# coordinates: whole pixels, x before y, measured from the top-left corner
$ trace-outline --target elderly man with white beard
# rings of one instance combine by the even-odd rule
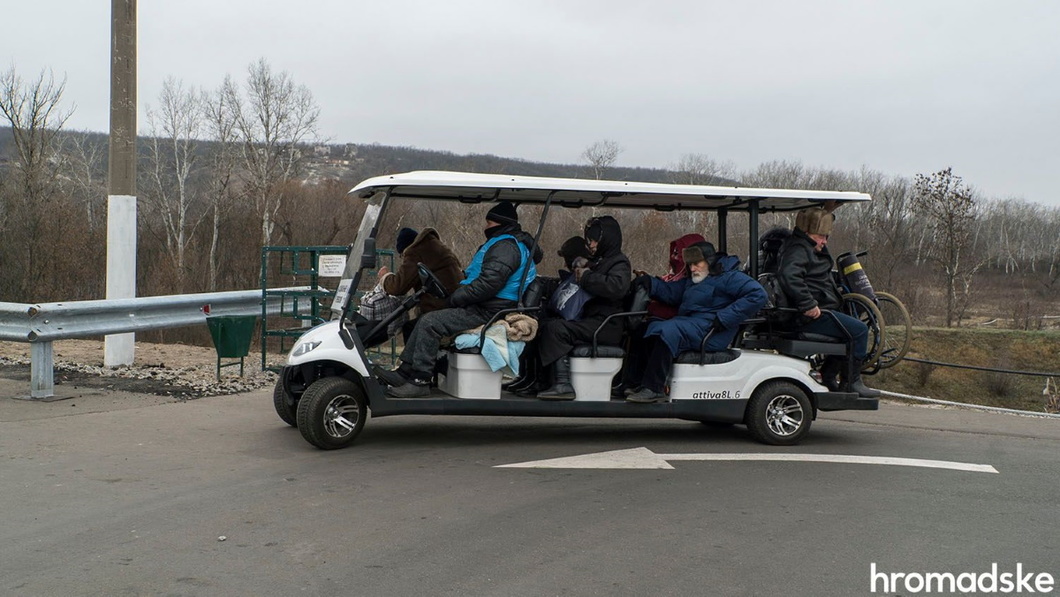
[[[685,350],[699,350],[704,336],[713,329],[713,334],[705,347],[707,351],[723,351],[732,341],[740,324],[757,313],[766,303],[767,295],[759,283],[739,270],[739,261],[737,257],[717,252],[710,242],[698,242],[684,249],[683,256],[689,275],[680,280],[668,282],[644,274],[634,280],[633,286],[646,288],[653,299],[678,307],[677,316],[667,320],[653,321],[648,325],[644,338],[635,343],[627,365],[632,380],[640,380],[625,400],[638,403],[667,402],[669,398],[664,391],[676,355]]]

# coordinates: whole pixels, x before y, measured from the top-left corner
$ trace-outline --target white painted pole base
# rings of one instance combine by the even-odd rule
[[[107,269],[107,286],[106,299],[111,300],[135,297],[136,267],[136,197],[129,195],[109,195],[108,200]],[[106,336],[105,343],[104,366],[111,367],[133,364],[135,355],[135,334],[129,333]]]
[[[31,348],[31,387],[30,398],[35,399],[46,398],[54,396],[54,375],[53,342],[35,342],[30,344]]]
[[[135,355],[135,333],[126,333],[105,336],[104,357],[104,365],[107,367],[115,367],[125,365],[130,367],[133,363]]]

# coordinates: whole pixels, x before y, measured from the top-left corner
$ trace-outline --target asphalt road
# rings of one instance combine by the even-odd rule
[[[0,595],[608,595],[830,595],[909,594],[869,585],[871,565],[884,572],[984,573],[998,567],[1060,575],[1058,516],[1060,421],[886,404],[880,412],[823,414],[800,447],[774,448],[754,443],[742,427],[718,430],[682,421],[402,416],[370,420],[352,448],[327,453],[312,447],[273,414],[270,391],[176,403],[133,395],[98,394],[41,404],[0,397]],[[679,461],[669,470],[495,468],[499,465],[640,447],[659,453],[803,453],[917,458],[992,465],[998,474],[899,466],[797,462]]]

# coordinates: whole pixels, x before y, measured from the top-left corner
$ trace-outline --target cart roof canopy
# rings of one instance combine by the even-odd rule
[[[416,171],[367,179],[352,189],[350,194],[364,199],[380,192],[388,192],[392,198],[459,201],[473,203],[507,200],[516,203],[543,204],[551,197],[552,203],[567,207],[600,206],[665,210],[714,210],[749,211],[756,203],[758,212],[791,211],[831,201],[842,203],[872,200],[868,194],[848,191],[823,191],[690,185],[484,174],[441,171]]]

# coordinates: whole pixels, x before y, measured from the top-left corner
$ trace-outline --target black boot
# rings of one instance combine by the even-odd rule
[[[840,390],[840,383],[838,379],[843,365],[844,359],[834,356],[826,356],[819,371],[822,378],[821,383],[831,391],[836,392]]]
[[[864,361],[856,360],[853,363],[853,369],[847,386],[849,391],[857,393],[861,398],[876,398],[881,395],[881,391],[865,386],[861,378],[861,369]]]
[[[390,397],[401,398],[410,398],[425,397],[430,395],[431,375],[427,373],[413,371],[409,377],[407,382],[402,385],[392,387],[386,391],[386,395]]]
[[[372,367],[372,371],[378,379],[388,386],[397,387],[406,384],[409,380],[411,371],[411,367],[403,363],[397,369],[390,370],[374,365]]]
[[[571,400],[575,398],[574,389],[570,382],[571,377],[569,357],[562,357],[554,363],[552,367],[555,378],[554,386],[537,394],[538,399],[553,400]]]
[[[523,364],[522,375],[515,381],[508,385],[507,390],[514,393],[520,393],[537,384],[538,376],[538,368],[537,359],[533,357],[528,357]]]
[[[515,378],[511,381],[502,384],[501,389],[507,391],[514,391],[513,386],[517,386],[522,383],[526,380],[526,379],[524,370],[523,374]]]

